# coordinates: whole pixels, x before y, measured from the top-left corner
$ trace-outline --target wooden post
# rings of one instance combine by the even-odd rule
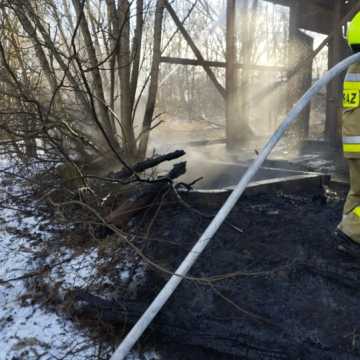
[[[312,85],[312,79],[313,73],[312,69],[313,63],[309,62],[304,68],[302,76],[302,96]],[[308,138],[310,131],[310,119],[311,105],[309,104],[306,108],[302,114],[302,118],[299,123],[302,125],[303,134],[304,138]],[[304,34],[303,40],[303,44],[304,54],[303,59],[307,58],[313,51],[314,41],[312,37]]]
[[[288,51],[288,66],[290,70],[296,64],[300,62],[299,56],[300,54],[298,36],[298,18],[299,4],[295,1],[291,1],[290,4],[289,28]],[[300,72],[290,78],[288,76],[287,89],[287,107],[289,111],[301,95],[299,94]],[[298,136],[300,131],[299,120],[291,129],[292,132],[296,132]]]
[[[235,21],[236,13],[236,0],[227,0],[227,15],[226,38],[226,96],[225,100],[226,122],[226,130],[227,146],[230,148],[234,146],[236,142],[236,134],[238,130],[236,124],[236,61],[237,54]]]
[[[248,0],[243,0],[241,12],[242,17],[240,21],[241,25],[240,30],[240,35],[242,46],[241,57],[246,66],[241,67],[241,79],[239,79],[239,72],[236,70],[240,68],[237,62],[237,42],[236,13],[236,0],[227,0],[227,18],[226,41],[226,127],[227,145],[229,149],[245,142],[254,134],[249,126],[249,117],[248,115],[250,111],[248,95],[249,83],[249,71],[252,65],[249,65],[250,61],[253,36],[249,32],[249,4]]]
[[[341,108],[342,88],[343,76],[339,76],[331,82],[327,88],[326,118],[325,131],[325,138],[329,141],[331,145],[335,146],[340,143],[340,132],[339,130],[341,118]],[[346,56],[346,45],[340,28],[329,42],[328,52],[329,50],[328,59],[328,65],[330,69],[333,66]],[[335,27],[338,24],[342,16],[344,9],[344,0],[334,0],[334,15],[332,20]]]
[[[312,62],[310,62],[304,66],[297,76],[296,79],[296,87],[295,92],[296,96],[295,101],[299,100],[307,90],[311,87],[312,83]],[[305,59],[312,53],[313,49],[313,38],[302,32],[298,31],[296,36],[297,50],[297,61],[299,63]],[[309,136],[310,128],[310,116],[311,106],[310,103],[300,115],[297,125],[296,129],[300,139],[305,139]]]
[[[249,126],[250,117],[249,116],[252,107],[252,103],[248,106],[249,100],[249,90],[250,74],[248,68],[243,68],[241,71],[236,73],[236,78],[239,83],[237,94],[237,118],[238,126],[241,130],[237,133],[238,141],[239,142],[243,143],[248,141],[251,136],[252,132]],[[251,64],[252,49],[254,37],[253,33],[250,31],[255,31],[254,24],[250,24],[250,22],[255,20],[250,15],[249,0],[242,0],[240,11],[241,18],[240,19],[240,29],[239,36],[241,43],[240,59],[244,63]],[[254,5],[257,2],[253,2]]]
[[[291,68],[297,63],[295,53],[296,55],[296,32],[298,31],[297,22],[297,15],[298,5],[291,1],[289,7],[289,28],[288,51],[288,68]],[[296,100],[296,95],[295,90],[297,86],[298,73],[290,78],[288,76],[287,87],[287,107],[289,111]]]
[[[297,100],[310,88],[312,81],[312,63],[311,55],[313,52],[313,39],[309,36],[299,30],[298,25],[298,21],[301,9],[299,2],[293,0],[290,4],[289,39],[288,59],[289,69],[293,68],[297,64],[307,63],[295,75],[291,76],[288,73],[288,103],[287,103],[289,111]],[[296,135],[299,140],[306,138],[309,134],[310,104],[301,114],[298,120],[291,129]],[[310,61],[306,61],[307,59],[311,59]]]

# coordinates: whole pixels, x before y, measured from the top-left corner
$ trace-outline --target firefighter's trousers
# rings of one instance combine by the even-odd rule
[[[339,225],[339,229],[345,234],[351,238],[354,242],[360,243],[360,159],[347,159],[349,167],[350,177],[350,189],[344,206],[342,222]]]
[[[349,111],[345,111],[343,115],[343,147],[344,155],[349,165],[350,179],[350,188],[344,207],[342,220],[338,227],[342,232],[351,238],[355,242],[360,243],[360,107]]]

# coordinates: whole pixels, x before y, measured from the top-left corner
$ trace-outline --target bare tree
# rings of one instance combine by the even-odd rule
[[[2,60],[2,84],[0,97],[9,97],[22,106],[32,104],[30,115],[39,130],[46,133],[45,139],[50,137],[71,157],[88,161],[100,155],[131,163],[145,157],[151,123],[154,114],[159,66],[159,50],[161,46],[161,38],[164,1],[157,1],[155,7],[152,2],[120,0],[64,0],[60,3],[53,0],[30,1],[12,0],[3,0],[1,6],[2,19],[0,40],[4,50]],[[146,78],[147,67],[151,78],[147,109],[143,122],[135,123],[136,108],[142,95],[140,78]],[[152,21],[154,25],[153,32],[152,58],[143,49],[143,31],[150,31]],[[3,100],[1,112],[10,114],[14,109]],[[2,125],[6,127],[6,118],[4,114]],[[35,138],[41,137],[38,133]]]

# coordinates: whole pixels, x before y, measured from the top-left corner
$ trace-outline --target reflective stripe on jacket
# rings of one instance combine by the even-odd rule
[[[343,150],[345,158],[360,158],[360,63],[350,66],[344,80],[343,93],[343,109],[342,124],[343,146]]]

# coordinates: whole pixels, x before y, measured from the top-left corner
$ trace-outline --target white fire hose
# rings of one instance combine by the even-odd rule
[[[110,360],[123,360],[153,320],[187,274],[193,265],[209,243],[214,235],[222,224],[241,196],[249,183],[285,132],[317,93],[333,79],[342,73],[351,65],[360,61],[360,52],[347,58],[339,63],[331,69],[308,90],[303,96],[294,106],[281,124],[264,146],[258,156],[250,166],[219,211],[192,249],[172,276],[128,334],[116,350]]]

